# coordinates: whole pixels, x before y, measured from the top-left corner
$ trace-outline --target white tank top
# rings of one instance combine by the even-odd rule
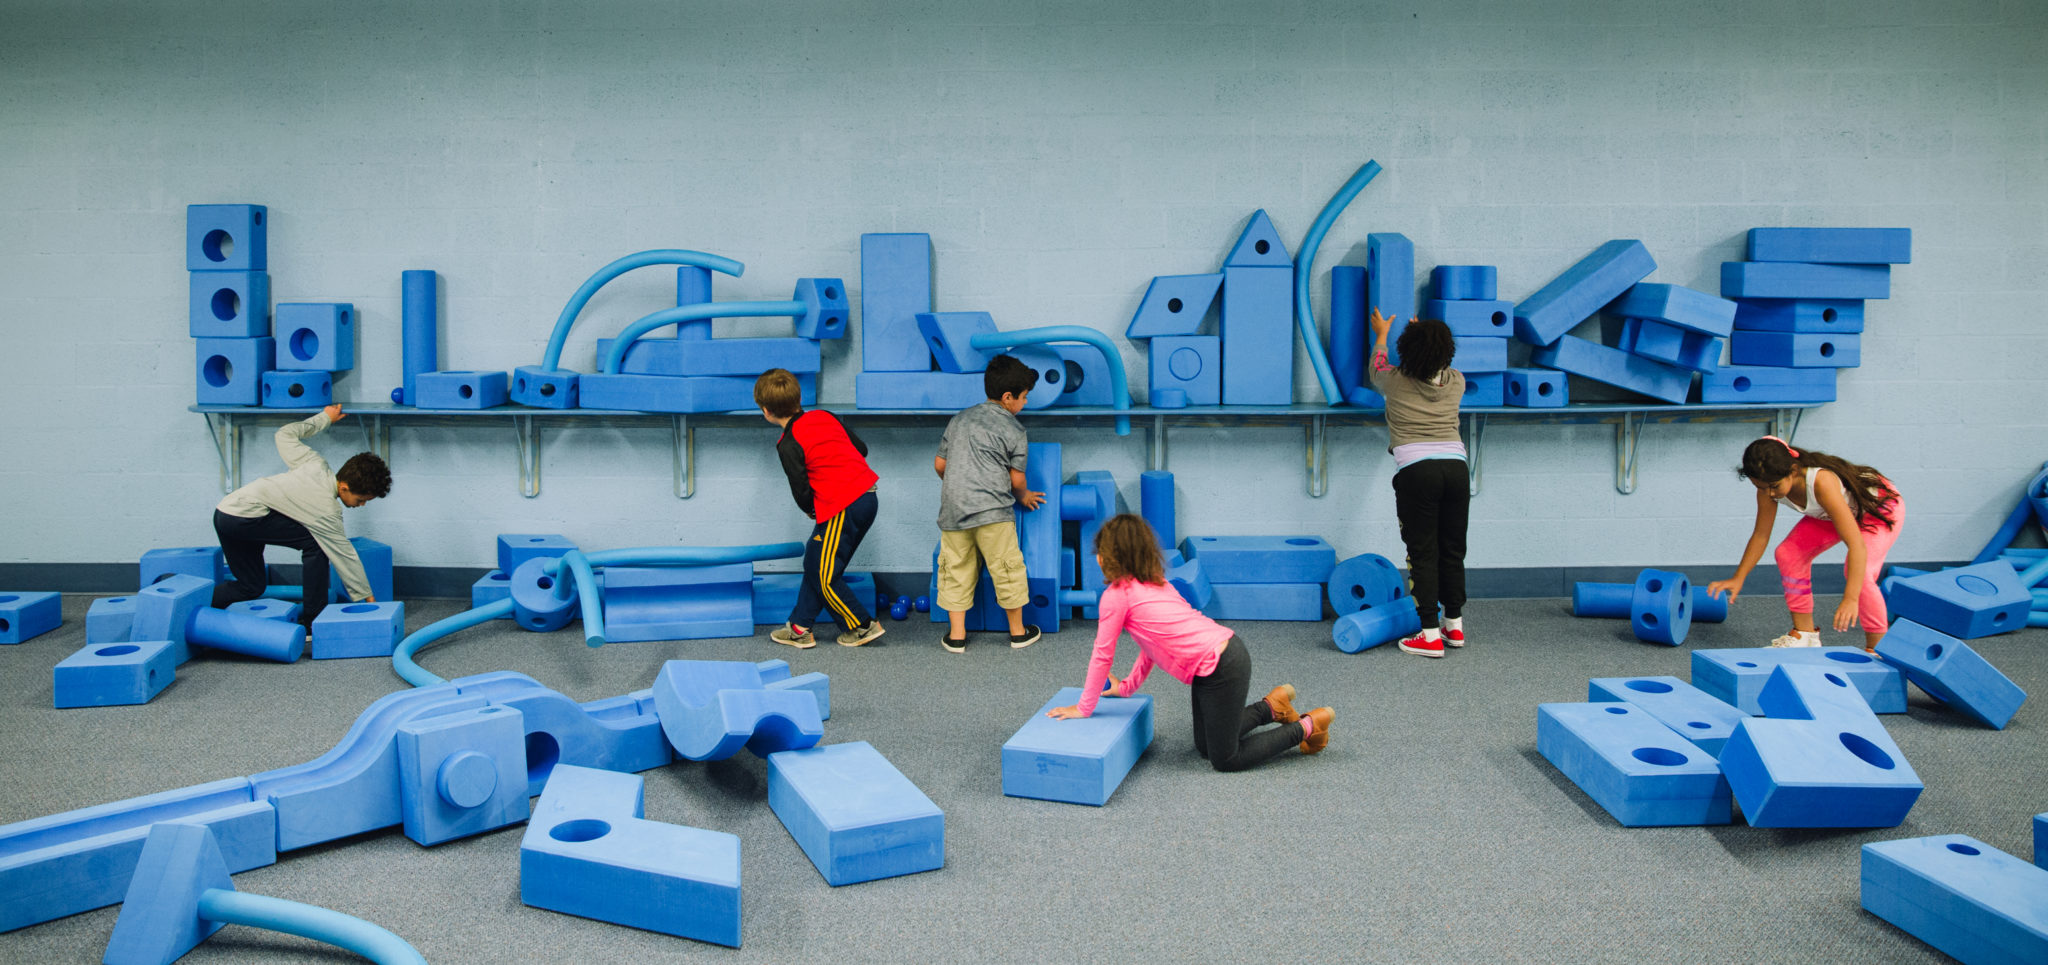
[[[1805,472],[1805,484],[1807,505],[1803,507],[1795,505],[1786,496],[1775,499],[1777,503],[1807,516],[1825,520],[1830,518],[1829,512],[1817,501],[1815,485],[1816,474],[1820,471],[1820,467],[1808,467]],[[1852,512],[1857,511],[1857,500],[1854,492],[1845,486],[1844,496]]]

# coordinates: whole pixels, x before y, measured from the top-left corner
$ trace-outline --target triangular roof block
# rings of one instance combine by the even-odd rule
[[[1195,335],[1214,302],[1223,281],[1222,273],[1190,275],[1158,276],[1154,278],[1126,332],[1127,338],[1135,339],[1168,336]]]
[[[1225,267],[1268,266],[1292,267],[1292,259],[1265,211],[1259,208],[1253,215],[1249,223],[1224,262]]]

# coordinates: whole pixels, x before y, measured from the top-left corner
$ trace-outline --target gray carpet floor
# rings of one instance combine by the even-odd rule
[[[1330,645],[1328,624],[1242,623],[1258,687],[1294,682],[1303,708],[1328,703],[1339,713],[1326,754],[1286,756],[1244,774],[1216,774],[1192,752],[1186,687],[1155,674],[1157,739],[1105,808],[1003,797],[998,747],[1055,689],[1081,682],[1093,625],[1080,623],[1019,652],[990,637],[959,656],[943,652],[929,623],[903,621],[868,648],[796,651],[757,639],[584,646],[575,631],[528,635],[504,623],[461,633],[422,653],[421,663],[446,678],[494,670],[519,670],[581,702],[649,687],[664,659],[789,659],[796,671],[830,674],[834,704],[826,741],[869,740],[946,812],[946,862],[943,870],[833,889],[823,881],[765,805],[765,763],[747,752],[723,763],[679,763],[646,774],[648,818],[732,832],[742,838],[744,947],[734,950],[529,908],[518,901],[518,827],[425,849],[393,829],[282,855],[278,864],[236,876],[237,888],[354,913],[396,931],[434,963],[648,961],[877,962],[892,961],[1931,962],[1945,957],[1858,908],[1858,847],[1866,841],[1965,832],[2016,855],[2031,855],[2031,816],[2048,809],[2048,630],[2033,629],[1972,644],[2035,698],[2003,732],[1978,727],[1911,689],[1909,712],[1883,720],[1928,788],[1903,827],[1870,831],[1778,831],[1745,827],[1623,829],[1535,752],[1535,704],[1584,700],[1590,676],[1688,674],[1690,649],[1759,645],[1783,630],[1781,603],[1763,595],[1741,601],[1728,624],[1696,626],[1685,648],[1640,644],[1622,621],[1574,620],[1563,600],[1483,600],[1468,609],[1472,646],[1433,661],[1387,647],[1347,656]],[[69,597],[63,629],[0,652],[0,824],[302,762],[329,749],[370,701],[402,686],[385,660],[304,661],[290,666],[207,655],[181,668],[175,684],[146,706],[53,711],[50,667],[81,645],[88,597]],[[119,909],[106,908],[0,936],[0,961],[98,962]],[[295,938],[230,926],[184,961],[341,962],[353,956]],[[414,629],[461,609],[454,601],[414,601],[407,621]]]

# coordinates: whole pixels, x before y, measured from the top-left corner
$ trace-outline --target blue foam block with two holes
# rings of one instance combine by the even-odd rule
[[[516,571],[521,564],[532,558],[554,559],[559,558],[578,548],[577,544],[566,537],[558,534],[509,533],[498,535],[496,539],[497,571],[508,574]]]
[[[1884,299],[1889,297],[1889,265],[1820,264],[1783,262],[1723,262],[1721,276],[1721,296],[1730,298],[1825,299]]]
[[[1336,619],[1332,628],[1332,640],[1339,650],[1346,653],[1356,653],[1421,632],[1420,614],[1411,599],[1405,599],[1345,614]]]
[[[1399,364],[1398,339],[1410,318],[1417,316],[1417,294],[1415,284],[1415,259],[1413,242],[1399,232],[1368,233],[1366,263],[1366,315],[1368,322],[1364,364],[1370,365],[1371,345],[1369,316],[1376,311],[1391,322],[1387,338],[1389,362]],[[1369,408],[1384,408],[1382,399],[1379,404],[1363,406]],[[1360,405],[1350,400],[1347,392],[1347,403]]]
[[[678,413],[753,411],[757,408],[752,395],[755,377],[685,376],[591,373],[579,377],[580,402],[584,409]],[[814,373],[797,373],[802,405],[814,405],[816,377]]]
[[[1476,372],[1467,374],[1461,404],[1466,407],[1502,406],[1506,404],[1506,372]]]
[[[296,623],[303,609],[301,604],[289,601],[264,598],[237,602],[225,608],[226,612],[235,613],[288,623]]]
[[[1319,583],[1224,583],[1211,580],[1212,593],[1210,601],[1201,611],[1207,616],[1219,620],[1321,621],[1325,586]]]
[[[930,235],[923,233],[865,233],[861,235],[861,371],[926,373],[931,367],[931,356],[918,329],[916,314],[933,311],[933,255]],[[913,406],[885,405],[881,408],[909,408]]]
[[[664,663],[652,691],[662,731],[677,754],[692,761],[727,759],[745,746],[760,755],[816,745],[823,734],[819,704],[808,692],[766,689],[758,665],[733,661],[671,660]]]
[[[1179,549],[1184,559],[1201,559],[1211,583],[1326,583],[1337,563],[1334,548],[1320,536],[1274,536],[1232,536],[1188,537],[1182,540]]]
[[[1454,336],[1454,367],[1466,373],[1503,373],[1508,367],[1506,338],[1487,336]]]
[[[0,592],[0,644],[19,644],[56,628],[62,624],[61,597],[57,592],[37,591]]]
[[[1951,708],[1993,729],[2004,729],[2026,698],[2026,692],[1961,640],[1904,618],[1895,621],[1877,646],[1877,654],[1885,662],[1899,669],[1910,681]]]
[[[509,393],[510,400],[519,404],[536,408],[557,409],[579,408],[581,404],[581,373],[563,369],[549,369],[539,366],[517,366],[512,372]]]
[[[1657,265],[1642,242],[1635,240],[1616,240],[1605,243],[1515,306],[1515,337],[1536,346],[1548,346],[1655,270]]]
[[[843,338],[849,330],[850,309],[847,290],[842,278],[798,278],[791,300],[801,302],[806,308],[804,313],[793,318],[795,337],[812,341]]]
[[[934,870],[944,866],[944,814],[928,797],[865,740],[772,753],[767,758],[767,803],[829,885],[838,886]]]
[[[1227,265],[1224,271],[1223,304],[1220,327],[1223,359],[1222,400],[1224,405],[1285,405],[1292,402],[1294,352],[1292,267],[1284,259],[1279,266],[1251,265]]]
[[[1537,746],[1540,754],[1625,827],[1718,825],[1732,822],[1730,787],[1713,758],[1643,710],[1624,703],[1544,703],[1537,706]]]
[[[1051,404],[1055,406],[1095,406],[1108,407],[1116,404],[1109,364],[1100,350],[1093,346],[1070,344],[1050,344],[1041,347],[1051,350],[1063,363],[1063,377],[1056,387],[1058,391]]]
[[[509,375],[502,371],[438,371],[418,373],[415,378],[417,395],[416,408],[469,410],[493,408],[509,402]]]
[[[90,643],[53,667],[53,707],[60,708],[146,704],[175,680],[177,666],[184,662],[189,652],[181,645],[167,640],[130,642]]]
[[[1552,344],[1532,352],[1532,363],[1538,366],[1556,369],[1676,404],[1683,404],[1690,390],[1693,372],[1606,346],[1566,335],[1559,335]]]
[[[222,582],[230,581],[232,577],[227,568],[221,547],[211,546],[151,549],[143,554],[140,561],[138,587],[146,587],[171,574],[184,574]]]
[[[1292,260],[1268,215],[1262,208],[1254,212],[1224,261],[1225,267],[1292,267]]]
[[[1953,834],[1870,843],[1861,846],[1860,905],[1866,910],[1965,965],[2026,965],[2048,961],[2048,871],[1966,835]]]
[[[1856,647],[1783,648],[1757,648],[1695,649],[1691,657],[1691,682],[1696,687],[1752,716],[1763,714],[1757,698],[1772,672],[1780,665],[1819,665],[1845,675],[1877,714],[1904,713],[1906,708],[1904,680],[1898,671]]]
[[[1222,399],[1222,345],[1219,336],[1154,336],[1148,345],[1150,386],[1152,390],[1175,389],[1182,391],[1188,405],[1219,405]]]
[[[1505,372],[1504,405],[1533,408],[1545,408],[1564,407],[1568,402],[1568,381],[1562,371],[1540,368],[1510,368]]]
[[[1715,372],[1703,374],[1701,380],[1701,402],[1706,403],[1762,403],[1811,404],[1836,401],[1837,368],[1791,368],[1768,366],[1720,365]]]
[[[821,367],[820,342],[803,338],[745,338],[730,337],[705,339],[637,339],[628,349],[619,367],[622,374],[677,376],[716,376],[756,378],[768,369],[781,368],[794,373],[817,373]],[[614,339],[602,338],[597,341],[596,357],[601,360],[609,356]]]
[[[855,375],[855,407],[863,409],[954,410],[967,408],[986,400],[983,377],[981,373],[958,374],[933,371],[865,371]],[[930,353],[919,342],[920,350],[929,361]]]
[[[1751,827],[1893,827],[1901,824],[1925,787],[1847,675],[1817,664],[1789,664],[1775,668],[1758,701],[1771,716],[1740,721],[1720,753],[1721,768]]]
[[[1804,299],[1767,299],[1745,298],[1735,300],[1737,307],[1732,328],[1740,330],[1815,333],[1856,334],[1864,330],[1864,302],[1860,300]]]
[[[1860,336],[1853,334],[1799,333],[1739,331],[1730,337],[1730,357],[1733,364],[1762,366],[1846,368],[1860,366]]]
[[[1749,716],[1738,709],[1670,675],[1644,677],[1596,678],[1589,681],[1588,700],[1592,702],[1626,702],[1642,710],[1711,756],[1716,758],[1737,724]]]
[[[606,640],[613,642],[628,642],[752,636],[755,627],[751,562],[710,566],[668,567],[606,567],[603,597]]]
[[[187,268],[192,271],[263,271],[267,269],[267,209],[264,205],[244,204],[195,204],[187,206],[186,242]]]
[[[1622,323],[1618,347],[1631,353],[1693,371],[1710,373],[1718,369],[1722,342],[1715,337],[1682,329],[1656,320],[1629,318]]]
[[[1497,299],[1497,267],[1488,265],[1440,265],[1432,267],[1430,280],[1431,300],[1436,301],[1492,301]]]
[[[1897,581],[1885,599],[1892,615],[1962,639],[1973,639],[2024,628],[2032,604],[2031,595],[2008,562],[1993,560],[1985,563],[1929,573]]]
[[[332,375],[326,371],[274,370],[262,374],[260,392],[260,404],[266,408],[293,409],[318,409],[332,403]]]
[[[1058,691],[1001,748],[1002,791],[1005,795],[1096,806],[1104,806],[1154,738],[1153,698],[1142,694],[1127,698],[1101,697],[1091,717],[1061,721],[1045,716],[1053,708],[1078,704],[1081,688],[1071,687]]]
[[[355,310],[350,303],[280,303],[274,309],[274,335],[277,340],[279,365],[283,368],[321,370],[332,372],[350,370],[355,366]]]
[[[1404,575],[1392,561],[1378,554],[1366,553],[1337,562],[1327,580],[1327,598],[1333,609],[1339,616],[1395,602],[1408,596]]]
[[[348,603],[326,607],[311,625],[312,638],[311,655],[314,659],[377,657],[388,658],[405,635],[405,606],[402,601],[366,603]]]
[[[429,846],[522,822],[528,818],[526,735],[522,713],[510,707],[488,706],[412,720],[398,726],[395,733],[404,834],[419,844]]]
[[[1670,284],[1640,283],[1632,286],[1607,309],[1608,313],[1626,318],[1648,319],[1691,332],[1712,337],[1725,337],[1729,335],[1738,310],[1736,303],[1698,290]]]
[[[1126,330],[1128,339],[1195,335],[1213,305],[1224,281],[1224,276],[1221,272],[1193,275],[1157,276],[1152,281]]]
[[[1801,262],[1843,264],[1905,264],[1911,262],[1911,228],[1843,228],[1785,227],[1781,228],[1751,228],[1747,237],[1747,259],[1753,262]]]
[[[971,338],[976,335],[997,333],[998,329],[988,312],[927,312],[916,315],[917,329],[937,363],[940,371],[950,373],[979,373],[985,371],[988,361],[999,352],[973,348]]]
[[[196,403],[203,405],[227,405],[254,406],[259,404],[262,374],[276,367],[276,342],[268,336],[255,338],[195,338]]]
[[[88,643],[112,643],[125,642],[130,639],[135,609],[134,596],[118,596],[94,600],[89,607],[86,619],[86,639]]]
[[[192,337],[252,338],[271,335],[269,276],[265,271],[192,271],[190,275],[189,316],[188,331]]]
[[[1497,300],[1447,300],[1439,298],[1427,302],[1425,317],[1442,320],[1455,336],[1507,338],[1513,334],[1514,303]]]

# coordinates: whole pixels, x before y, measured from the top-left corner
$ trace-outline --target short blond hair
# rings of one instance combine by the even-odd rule
[[[753,391],[753,398],[762,409],[778,418],[792,418],[801,412],[801,387],[796,377],[786,369],[775,368],[767,371],[757,378]]]

